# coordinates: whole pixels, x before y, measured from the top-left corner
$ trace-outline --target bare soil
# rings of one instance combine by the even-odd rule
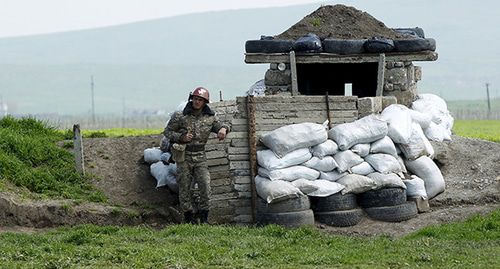
[[[303,36],[308,33],[314,33],[322,39],[328,38],[347,39],[367,39],[373,37],[383,37],[392,39],[413,38],[411,36],[398,33],[388,27],[382,22],[365,12],[359,10],[353,7],[338,4],[336,5],[328,5],[322,6],[312,13],[308,15],[285,31],[275,37],[276,39],[293,40]]]
[[[166,188],[155,189],[156,181],[149,173],[149,165],[143,162],[143,149],[159,145],[160,136],[143,136],[139,137],[113,138],[97,138],[84,140],[85,158],[87,171],[95,175],[94,184],[108,196],[111,206],[73,205],[69,209],[72,220],[65,223],[64,211],[68,211],[68,204],[55,206],[54,202],[45,202],[43,207],[38,201],[34,210],[19,209],[17,210],[38,216],[43,211],[51,217],[39,217],[41,221],[29,223],[27,216],[23,220],[22,227],[48,227],[67,224],[89,223],[102,224],[135,224],[144,223],[160,227],[169,223],[179,222],[181,217],[177,210],[178,206],[177,195]],[[398,223],[381,222],[365,218],[356,226],[342,228],[330,227],[318,223],[318,227],[332,233],[354,235],[378,235],[382,234],[398,237],[427,226],[462,220],[476,214],[486,214],[500,207],[500,144],[476,139],[471,139],[453,136],[453,142],[433,143],[436,154],[436,161],[440,167],[446,182],[446,191],[430,201],[431,212],[419,214],[416,218]],[[12,231],[18,223],[2,223],[9,228],[0,228],[0,231]],[[31,231],[26,228],[18,228],[17,231]],[[5,200],[12,204],[12,197]],[[120,208],[119,215],[115,208]]]

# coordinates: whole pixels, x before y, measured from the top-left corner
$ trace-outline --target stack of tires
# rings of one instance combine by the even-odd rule
[[[407,199],[406,190],[399,188],[384,188],[382,189],[369,191],[359,194],[358,199],[359,204],[370,218],[377,220],[389,222],[398,222],[408,220],[418,215],[417,207],[415,202],[408,202]]]
[[[341,227],[353,226],[359,223],[363,216],[363,210],[358,207],[356,195],[351,193],[343,195],[340,192],[332,195],[324,197],[311,197],[314,214],[316,221],[330,226]]]
[[[267,203],[264,199],[260,198],[257,199],[256,208],[257,213],[256,218],[257,224],[260,225],[277,224],[286,227],[298,227],[306,225],[314,225],[314,216],[313,212],[310,208],[311,206],[309,197],[305,195],[302,195],[296,198],[289,199],[273,203]]]

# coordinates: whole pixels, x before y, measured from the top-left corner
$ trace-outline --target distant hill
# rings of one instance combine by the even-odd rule
[[[124,106],[128,109],[171,109],[187,96],[188,91],[201,84],[213,90],[213,96],[218,97],[218,91],[222,89],[225,99],[241,95],[256,81],[263,77],[268,65],[245,65],[244,60],[244,42],[249,39],[257,39],[262,35],[272,35],[279,34],[321,5],[319,4],[286,7],[225,11],[186,15],[104,28],[26,37],[0,39],[0,94],[14,113],[49,113],[70,114],[87,113],[90,108],[90,75],[95,76],[96,109],[98,113],[121,113]],[[476,3],[463,0],[450,2],[425,0],[401,3],[395,0],[378,1],[346,1],[345,3],[367,12],[390,27],[422,27],[428,36],[437,39],[438,61],[429,63],[414,63],[423,66],[423,79],[419,84],[420,91],[437,93],[448,99],[478,99],[485,97],[484,82],[491,82],[491,97],[500,96],[500,57],[496,51],[500,45],[499,16],[495,15],[500,6],[497,2],[489,0]]]

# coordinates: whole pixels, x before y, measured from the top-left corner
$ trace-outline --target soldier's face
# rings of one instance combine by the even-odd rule
[[[202,98],[197,96],[194,96],[192,100],[193,102],[193,107],[195,110],[199,110],[202,109],[205,104],[206,100]]]

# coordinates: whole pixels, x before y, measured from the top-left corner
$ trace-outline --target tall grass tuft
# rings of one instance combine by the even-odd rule
[[[52,198],[80,199],[98,202],[105,201],[105,196],[91,185],[88,180],[77,172],[74,166],[74,158],[70,152],[57,146],[55,142],[64,139],[64,135],[46,123],[33,118],[24,118],[18,119],[8,116],[0,119],[0,179],[8,181],[19,187],[23,187],[35,193]]]

